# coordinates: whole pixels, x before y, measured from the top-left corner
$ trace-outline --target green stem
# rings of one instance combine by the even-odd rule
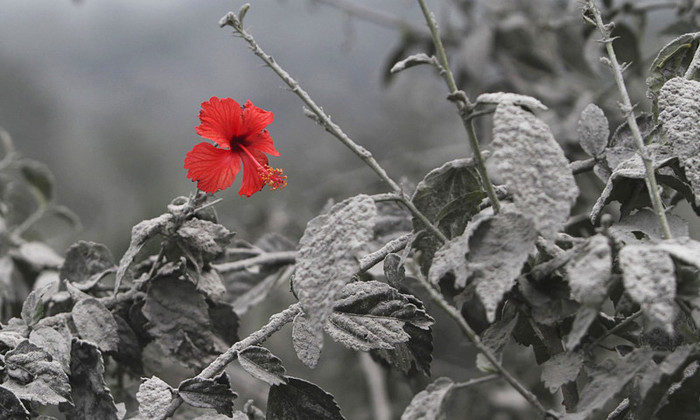
[[[605,45],[608,56],[611,69],[622,100],[621,107],[626,116],[626,120],[630,129],[640,156],[644,164],[646,176],[646,184],[654,211],[659,219],[662,229],[664,238],[669,239],[672,237],[670,227],[668,223],[661,199],[652,160],[645,148],[644,141],[637,123],[629,95],[627,91],[622,73],[623,70],[618,61],[612,43],[614,39],[610,37],[611,27],[604,24],[601,14],[594,0],[588,0],[589,9],[592,13],[595,20],[594,23],[603,37],[602,41]]]
[[[494,209],[494,213],[500,212],[500,204],[487,171],[482,153],[481,153],[479,141],[474,129],[472,116],[473,106],[465,95],[457,95],[459,91],[452,72],[451,72],[445,49],[443,45],[436,20],[433,14],[428,7],[425,0],[418,0],[419,4],[431,33],[438,60],[442,68],[441,73],[448,87],[451,97],[456,98],[462,98],[454,100],[466,131],[469,143],[475,158],[477,170],[482,180],[483,186]]]

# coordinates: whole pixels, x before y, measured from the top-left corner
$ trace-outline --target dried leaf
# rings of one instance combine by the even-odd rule
[[[432,329],[422,329],[410,324],[405,324],[403,328],[410,338],[407,342],[396,344],[393,349],[375,349],[370,352],[377,357],[402,371],[404,374],[409,375],[416,371],[420,372],[427,376],[431,376],[430,366],[432,359],[433,346],[432,339]]]
[[[491,352],[491,354],[500,359],[506,346],[509,342],[513,331],[518,321],[517,313],[510,318],[502,319],[491,324],[481,335],[481,341]],[[476,365],[479,370],[492,373],[497,371],[488,359],[480,352],[477,356],[477,361]]]
[[[155,376],[148,379],[142,378],[142,382],[136,395],[136,398],[139,404],[139,414],[143,419],[162,418],[167,414],[172,397],[172,388],[166,382]]]
[[[250,346],[238,352],[238,361],[245,370],[254,377],[263,381],[271,385],[276,385],[286,382],[285,374],[285,370],[280,359],[275,356],[267,349],[263,347],[254,346]]]
[[[499,104],[494,115],[494,123],[492,147],[494,151],[491,160],[495,163],[495,167],[512,196],[515,204],[521,212],[534,221],[541,235],[549,239],[560,231],[568,217],[572,206],[578,195],[578,190],[572,174],[568,167],[568,162],[561,148],[554,138],[548,126],[532,114],[515,105]]]
[[[525,95],[513,93],[499,92],[494,93],[484,93],[479,95],[476,100],[476,104],[493,104],[497,105],[501,104],[508,105],[513,105],[526,107],[532,111],[537,110],[547,110],[547,107],[537,99],[533,97]]]
[[[233,413],[233,403],[235,398],[237,398],[237,394],[231,390],[229,379],[225,372],[214,379],[204,379],[196,377],[185,380],[178,386],[178,395],[188,404],[195,407],[215,409],[220,414],[226,415],[230,417]]]
[[[642,209],[632,215],[627,215],[621,218],[620,221],[609,228],[609,233],[616,241],[629,244],[634,243],[640,240],[649,240],[647,239],[659,240],[663,239],[663,232],[658,218],[652,210],[646,209]],[[688,222],[678,217],[671,214],[666,214],[671,231],[673,237],[689,236]]]
[[[437,61],[434,56],[429,56],[424,53],[419,53],[410,56],[398,62],[396,62],[390,70],[390,73],[394,74],[404,70],[408,68],[423,64],[429,64],[438,65]]]
[[[104,365],[102,356],[97,347],[90,342],[74,339],[72,343],[71,358],[71,368],[70,381],[72,393],[73,406],[65,412],[68,420],[95,419],[118,420],[118,411],[111,394],[104,381]]]
[[[317,333],[315,329],[301,312],[294,318],[293,322],[292,337],[294,350],[298,358],[306,365],[312,368],[316,365],[320,356],[323,343],[323,335]]]
[[[577,352],[564,352],[556,354],[542,365],[542,369],[541,379],[550,392],[554,394],[562,385],[574,381],[578,375],[583,365],[584,359],[581,353]]]
[[[685,237],[679,237],[662,241],[656,246],[660,249],[668,253],[673,257],[688,264],[694,265],[696,267],[700,268],[700,242],[696,240]]]
[[[680,36],[670,42],[661,49],[650,66],[649,75],[646,81],[648,88],[648,95],[655,100],[666,81],[677,76],[682,76],[686,71],[692,59],[694,52],[698,45],[698,39],[700,39],[700,32],[695,33],[687,33]]]
[[[222,225],[208,221],[193,218],[184,222],[177,230],[176,235],[179,240],[178,244],[185,249],[187,254],[195,257],[200,266],[205,262],[210,261],[224,251],[225,247],[229,245],[235,234],[231,232]]]
[[[698,139],[700,135],[700,127],[697,123],[700,119],[700,82],[689,80],[683,77],[676,77],[666,82],[660,90],[658,102],[659,110],[659,119],[662,123],[664,132],[673,150],[673,154],[678,157],[691,187],[695,198],[695,205],[700,207],[700,166],[697,156],[700,151],[700,143]]]
[[[608,121],[602,109],[594,104],[589,104],[582,112],[578,123],[577,130],[579,142],[584,151],[591,156],[596,157],[601,155],[605,150],[608,143],[608,138],[610,133]]]
[[[71,313],[72,319],[81,338],[97,345],[102,351],[109,352],[115,352],[118,350],[119,336],[117,332],[118,326],[112,314],[101,302],[94,298],[86,298],[75,304]]]
[[[596,307],[606,299],[612,271],[612,252],[607,237],[598,233],[587,240],[585,245],[570,261],[566,266],[572,298],[577,301],[587,306]]]
[[[70,402],[70,386],[68,377],[59,363],[53,360],[50,354],[25,339],[12,350],[7,352],[4,357],[7,380],[3,383],[4,387],[14,393],[18,398],[46,405],[56,405],[63,403]]]
[[[387,284],[375,281],[349,283],[343,288],[334,305],[332,314],[326,323],[325,330],[333,339],[354,350],[367,351],[373,349],[391,349],[400,343],[407,342],[410,338],[403,328],[406,323],[425,329],[432,325],[433,319],[415,305],[410,302],[409,298]]]
[[[324,324],[333,311],[333,302],[345,284],[349,282],[359,267],[355,254],[373,237],[374,219],[377,213],[376,207],[372,198],[366,195],[358,195],[333,206],[328,213],[318,216],[309,222],[299,243],[300,247],[296,259],[296,269],[293,281],[293,288],[298,297],[308,321],[306,326],[309,333],[321,338],[316,340],[322,345],[322,337]]]
[[[32,330],[29,336],[30,342],[38,346],[51,355],[54,361],[56,361],[60,363],[64,371],[68,374],[70,373],[71,345],[70,337],[67,336],[59,332],[52,328],[46,327],[40,327]]]
[[[426,389],[415,395],[401,416],[401,420],[447,420],[446,411],[444,405],[446,400],[453,388],[454,384],[451,379],[445,377],[441,377],[429,384]]]
[[[450,271],[455,275],[455,287],[463,288],[469,283],[474,285],[477,294],[484,305],[489,323],[494,321],[497,307],[505,293],[512,288],[516,279],[520,273],[529,253],[533,248],[537,235],[532,221],[520,214],[509,212],[483,217],[472,223],[464,234],[445,244],[436,254],[428,277],[433,284],[437,284],[442,276]]]
[[[24,406],[20,400],[13,392],[6,388],[0,385],[0,407],[2,407],[2,414],[4,418],[15,420],[30,420],[30,413]]]
[[[674,300],[676,293],[676,284],[673,261],[665,251],[652,245],[636,244],[623,247],[619,253],[620,266],[623,273],[623,283],[626,291],[635,302],[639,303],[644,313],[648,318],[661,324],[667,332],[671,333],[673,329],[673,323],[675,319],[675,309]]]
[[[315,385],[301,379],[291,377],[287,377],[288,382],[270,387],[267,408],[267,420],[293,420],[312,419],[335,420],[344,420],[339,408],[332,395]]]
[[[93,242],[83,241],[79,241],[71,246],[66,253],[64,262],[60,270],[60,279],[66,279],[82,290],[86,290],[92,287],[107,273],[111,272],[114,268],[114,260],[111,252],[105,245]]]

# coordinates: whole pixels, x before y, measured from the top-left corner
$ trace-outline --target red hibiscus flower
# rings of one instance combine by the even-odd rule
[[[259,191],[267,184],[274,190],[286,186],[286,176],[282,176],[282,170],[269,167],[266,154],[279,157],[279,153],[275,148],[271,137],[265,127],[273,121],[273,114],[255,106],[248,100],[242,108],[234,99],[213,97],[207,102],[202,102],[199,116],[201,124],[195,128],[199,135],[216,143],[216,146],[205,142],[197,144],[186,156],[183,167],[188,170],[187,177],[197,182],[197,187],[204,192],[211,193],[228,188],[233,182],[243,163],[243,178],[239,196],[250,196]]]

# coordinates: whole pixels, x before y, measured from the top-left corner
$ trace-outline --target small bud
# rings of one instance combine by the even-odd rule
[[[250,3],[245,3],[247,4],[242,5],[238,13],[238,19],[240,23],[241,26],[243,26],[243,21],[250,7]]]

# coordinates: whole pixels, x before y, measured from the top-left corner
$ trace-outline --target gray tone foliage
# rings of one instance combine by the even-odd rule
[[[487,348],[491,350],[493,355],[500,359],[506,347],[510,341],[512,332],[518,321],[518,316],[516,312],[516,315],[509,318],[505,317],[491,324],[481,335],[481,341]],[[481,352],[477,356],[476,367],[483,372],[494,372],[495,369],[491,363]]]
[[[582,112],[578,122],[577,131],[580,144],[584,151],[591,156],[596,157],[600,156],[605,150],[608,144],[608,139],[610,132],[608,122],[602,109],[594,104],[589,104]]]
[[[700,102],[698,98],[700,94],[700,82],[694,81],[679,76],[666,82],[661,89],[658,100],[659,114],[659,120],[663,125],[663,129],[673,150],[673,154],[679,158],[695,197],[695,204],[700,206],[700,161],[698,157],[700,150],[700,127],[697,123],[700,119]]]
[[[610,235],[618,242],[633,243],[640,239],[640,235],[642,240],[661,240],[663,236],[662,228],[656,215],[650,209],[643,209],[631,215],[626,215],[621,218],[620,221],[609,228]],[[689,234],[689,229],[688,222],[676,216],[669,214],[667,218],[673,237],[687,237]]]
[[[512,196],[515,204],[524,215],[533,220],[540,234],[546,238],[550,238],[561,229],[568,217],[573,203],[578,195],[578,188],[568,167],[568,160],[546,124],[529,112],[516,105],[502,103],[497,106],[494,118],[493,140],[492,142],[493,154],[490,159]]]
[[[542,371],[541,378],[544,384],[551,393],[555,393],[561,386],[575,380],[583,366],[584,358],[581,353],[572,351],[568,352],[563,352],[555,355],[542,365]]]
[[[416,394],[401,416],[401,420],[446,420],[446,415],[444,405],[453,388],[454,382],[450,379],[445,377],[441,377],[429,384],[426,389]]]
[[[86,298],[76,303],[71,313],[72,319],[81,338],[96,344],[103,351],[117,351],[119,342],[119,337],[117,332],[118,326],[111,312],[101,303],[97,299],[91,298]]]
[[[344,285],[350,281],[352,276],[360,268],[355,255],[372,238],[375,219],[377,212],[373,199],[366,195],[358,195],[333,206],[328,213],[318,216],[310,221],[299,243],[300,247],[296,259],[296,266],[293,283],[293,287],[304,310],[307,321],[306,328],[308,332],[321,338],[314,341],[321,345],[324,324],[333,311],[333,301]]]
[[[676,282],[673,262],[668,253],[654,245],[638,244],[632,244],[624,247],[619,253],[620,265],[623,272],[623,283],[627,292],[641,307],[647,317],[658,323],[671,334],[673,330],[673,323],[675,319],[675,306],[673,301],[676,295]]]
[[[287,383],[271,386],[268,395],[267,420],[302,420],[313,419],[336,420],[345,420],[332,395],[313,384],[298,378],[287,377]]]
[[[70,380],[74,407],[69,410],[66,417],[70,420],[78,420],[88,418],[110,420],[115,420],[119,418],[118,411],[111,393],[104,380],[104,363],[100,349],[90,342],[74,339],[72,343],[71,358],[71,369]]]
[[[25,339],[12,350],[7,352],[4,357],[5,366],[8,378],[3,384],[5,388],[13,392],[18,398],[46,405],[56,405],[71,401],[69,380],[60,363],[53,361],[50,354]]]
[[[160,418],[164,416],[172,399],[172,389],[168,384],[156,376],[150,378],[144,379],[140,386],[136,396],[139,406],[139,414],[143,419]]]
[[[233,411],[233,402],[237,395],[231,389],[228,377],[225,372],[222,375],[214,379],[191,378],[184,381],[178,386],[178,395],[188,404],[195,407],[215,409],[218,413],[231,416]]]
[[[571,297],[580,303],[595,307],[599,306],[607,297],[608,288],[611,276],[612,264],[612,259],[611,250],[607,236],[598,234],[588,239],[583,249],[574,256],[567,266],[567,271],[569,283],[571,290]]]
[[[266,348],[257,346],[251,346],[241,350],[238,354],[238,361],[245,370],[254,377],[271,385],[276,385],[286,382],[285,374],[285,370],[280,359],[275,356]]]

